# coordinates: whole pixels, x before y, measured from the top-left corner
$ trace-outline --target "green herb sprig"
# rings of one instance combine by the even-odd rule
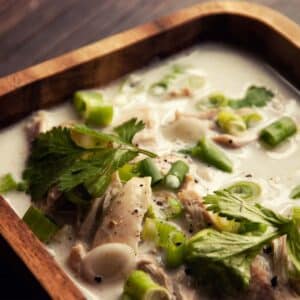
[[[62,192],[67,192],[80,185],[84,185],[90,191],[93,196],[99,196],[105,190],[111,179],[113,173],[141,153],[154,158],[156,155],[146,150],[140,149],[131,144],[133,136],[139,131],[144,128],[144,124],[133,119],[119,126],[115,130],[116,134],[106,133],[92,129],[84,125],[76,125],[68,128],[56,127],[45,133],[41,133],[32,144],[32,151],[28,160],[26,168],[23,174],[23,178],[28,184],[28,191],[34,200],[39,200],[43,198],[50,187],[57,185]],[[83,139],[89,139],[93,142],[87,148],[82,144],[77,142],[74,138],[74,134],[79,135]]]
[[[191,268],[192,274],[201,280],[207,280],[210,278],[218,278],[220,283],[220,287],[228,291],[233,289],[247,288],[251,278],[250,266],[256,255],[260,253],[261,249],[271,241],[281,236],[287,235],[288,255],[298,274],[300,270],[300,258],[299,254],[300,246],[300,235],[296,221],[292,218],[288,218],[276,213],[271,210],[256,203],[246,201],[226,190],[222,190],[208,196],[204,197],[204,203],[208,210],[221,216],[250,226],[245,226],[251,229],[258,227],[253,225],[262,224],[266,226],[266,230],[258,232],[257,230],[249,231],[242,234],[226,232],[222,232],[212,229],[208,229],[198,232],[186,245],[186,249],[185,258],[187,263]],[[229,273],[232,278],[228,280]],[[202,271],[204,267],[206,272]],[[201,276],[205,273],[205,277]]]

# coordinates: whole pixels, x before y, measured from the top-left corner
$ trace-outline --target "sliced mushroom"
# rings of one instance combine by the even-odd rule
[[[170,140],[174,140],[178,139],[183,141],[187,143],[194,142],[198,141],[208,130],[210,126],[210,121],[205,120],[201,120],[197,118],[177,113],[176,115],[176,119],[172,122],[165,126],[162,130],[164,136]]]
[[[137,251],[140,239],[140,235],[142,228],[142,224],[144,216],[149,206],[151,199],[151,177],[140,178],[134,177],[126,183],[120,193],[112,202],[106,211],[103,221],[96,233],[93,244],[93,248],[106,243],[125,243]]]
[[[136,259],[135,254],[132,248],[126,244],[116,243],[109,243],[96,247],[87,253],[83,259],[81,265],[81,271],[82,275],[87,281],[91,282],[99,280],[111,281],[126,278],[131,271],[135,268],[136,263]]]

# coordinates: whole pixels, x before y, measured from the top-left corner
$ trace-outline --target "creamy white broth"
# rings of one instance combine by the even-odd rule
[[[269,67],[257,59],[248,54],[223,45],[206,43],[195,47],[161,62],[156,62],[152,65],[135,73],[136,78],[140,78],[143,85],[147,87],[162,77],[174,63],[188,67],[189,72],[202,76],[204,81],[203,86],[197,90],[192,99],[183,97],[173,100],[159,99],[150,95],[147,88],[136,93],[129,91],[119,94],[122,79],[106,87],[100,89],[106,99],[111,101],[115,106],[115,113],[112,126],[116,125],[134,116],[139,117],[144,108],[151,108],[156,122],[153,133],[159,143],[153,145],[145,144],[138,145],[162,156],[186,147],[186,143],[169,139],[162,132],[169,122],[173,120],[176,110],[192,113],[196,111],[194,103],[212,92],[221,92],[233,98],[241,97],[249,85],[265,86],[275,92],[275,99],[265,107],[258,110],[264,115],[263,121],[252,130],[256,131],[283,115],[290,115],[298,124],[300,120],[300,109],[297,101],[300,95]],[[300,200],[290,200],[288,196],[292,188],[300,182],[300,150],[299,143],[300,137],[298,133],[282,145],[271,151],[264,148],[257,142],[252,143],[240,149],[232,150],[224,149],[234,163],[234,172],[230,174],[219,171],[200,162],[195,162],[191,169],[194,176],[199,179],[199,189],[203,195],[228,185],[238,180],[252,180],[260,184],[262,188],[261,203],[281,213],[288,214],[292,207],[300,204]],[[12,173],[16,179],[20,179],[29,150],[23,128],[26,120],[0,131],[1,153],[0,158],[1,174]],[[78,284],[88,299],[118,299],[122,290],[123,282],[97,284],[93,285],[84,282],[73,274],[66,265],[66,260],[70,248],[75,241],[71,233],[66,236],[56,238],[54,242],[47,246],[50,251],[59,263]],[[65,104],[45,112],[51,127],[77,118],[70,104]],[[30,198],[22,193],[12,192],[4,196],[21,218],[30,204]]]

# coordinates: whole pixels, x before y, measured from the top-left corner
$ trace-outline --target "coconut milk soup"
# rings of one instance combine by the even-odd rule
[[[27,119],[1,131],[0,175],[8,174],[17,183],[11,188],[0,190],[16,212],[39,237],[56,260],[77,284],[88,299],[133,299],[299,299],[299,262],[300,236],[298,230],[300,199],[300,137],[297,131],[300,120],[299,94],[273,70],[262,62],[248,54],[220,44],[207,43],[194,47],[162,61],[158,61],[107,86],[91,91],[80,91],[74,95],[74,101],[46,111],[37,112]],[[39,219],[39,231],[33,224]],[[213,286],[218,279],[218,287]]]

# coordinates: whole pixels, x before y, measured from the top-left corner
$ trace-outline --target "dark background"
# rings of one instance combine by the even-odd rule
[[[206,1],[192,0],[0,0],[0,76],[6,75],[34,64],[95,41],[112,34],[152,20],[180,8]],[[49,299],[22,264],[14,255],[5,242],[0,237],[0,299],[6,300],[17,299]],[[253,2],[267,5],[278,10],[300,24],[300,0],[253,0]]]

